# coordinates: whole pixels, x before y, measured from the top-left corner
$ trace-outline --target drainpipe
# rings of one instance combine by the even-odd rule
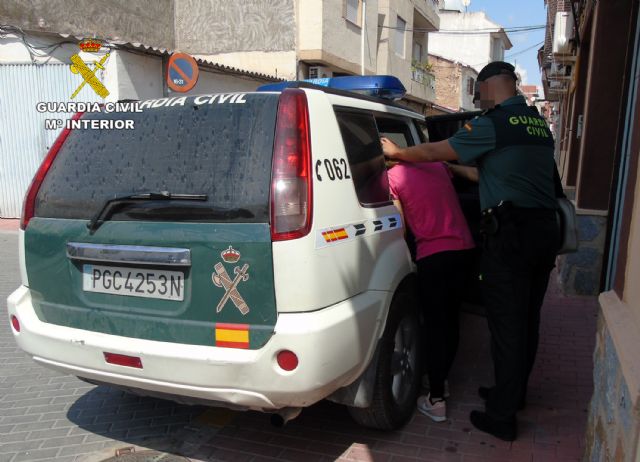
[[[361,48],[361,75],[365,76],[365,61],[364,63],[365,55],[365,43],[367,31],[366,28],[366,0],[362,0],[362,25]]]

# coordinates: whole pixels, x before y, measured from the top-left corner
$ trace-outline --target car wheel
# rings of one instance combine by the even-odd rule
[[[365,408],[348,407],[350,414],[356,422],[366,427],[383,430],[394,430],[405,424],[413,415],[420,386],[422,358],[422,350],[419,319],[417,314],[415,298],[407,293],[400,292],[395,295],[391,304],[385,330],[381,340],[372,401],[369,407]]]

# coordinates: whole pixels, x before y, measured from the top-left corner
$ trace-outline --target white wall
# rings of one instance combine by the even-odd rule
[[[298,30],[297,39],[297,50],[318,50],[322,49],[322,35],[324,22],[323,21],[323,2],[315,0],[297,0],[297,18],[296,25]]]
[[[380,32],[381,38],[379,46],[378,61],[378,73],[394,75],[400,79],[408,90],[411,85],[411,65],[413,38],[413,4],[407,0],[380,0],[380,5],[379,9],[383,26]],[[399,55],[396,51],[397,47],[396,41],[397,39],[396,28],[398,15],[406,22],[407,31],[404,34],[404,56]]]
[[[141,100],[148,99],[159,98],[163,96],[163,79],[162,58],[159,56],[139,54],[123,51],[116,51],[116,57],[115,75],[114,79],[117,84],[112,94],[109,99],[117,100],[120,99],[137,99]],[[111,68],[108,68],[106,74],[109,79],[112,75]]]
[[[359,72],[361,66],[362,28],[343,18],[343,8],[344,0],[324,0],[323,5],[322,18],[322,46],[323,50],[356,65]],[[365,12],[366,16],[365,25],[366,29],[364,61],[366,72],[374,73],[376,68],[377,52],[378,0],[366,0]],[[306,33],[301,28],[301,34]]]
[[[194,57],[201,58],[206,60],[238,69],[264,74],[289,80],[295,79],[296,73],[296,51],[278,51],[274,52],[252,51],[248,51],[233,53],[223,53],[212,55],[194,55]]]
[[[429,52],[474,67],[478,72],[491,60],[491,34],[467,34],[439,32],[429,34]],[[503,27],[487,18],[485,12],[463,13],[455,11],[440,11],[440,30],[472,30],[494,28],[498,29]],[[511,44],[503,43],[504,49],[509,49]]]
[[[188,92],[180,95],[190,95],[235,92],[247,92],[254,91],[259,86],[268,82],[259,81],[248,77],[222,73],[211,71],[201,68],[199,74],[198,82],[194,88]],[[172,96],[178,95],[178,93],[174,93],[169,90],[169,95]]]

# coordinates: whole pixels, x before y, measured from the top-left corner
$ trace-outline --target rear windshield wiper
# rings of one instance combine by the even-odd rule
[[[173,194],[167,191],[153,192],[130,195],[118,197],[107,200],[95,216],[86,224],[91,235],[110,217],[115,209],[123,205],[143,201],[166,200],[204,201],[209,197],[205,194]]]

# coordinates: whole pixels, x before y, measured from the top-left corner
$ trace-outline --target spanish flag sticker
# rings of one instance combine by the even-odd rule
[[[326,242],[331,242],[339,240],[348,239],[348,234],[345,228],[338,228],[340,229],[335,229],[323,232],[322,231],[322,235]]]
[[[216,323],[215,328],[215,345],[218,347],[245,349],[249,348],[249,324],[236,324]]]

